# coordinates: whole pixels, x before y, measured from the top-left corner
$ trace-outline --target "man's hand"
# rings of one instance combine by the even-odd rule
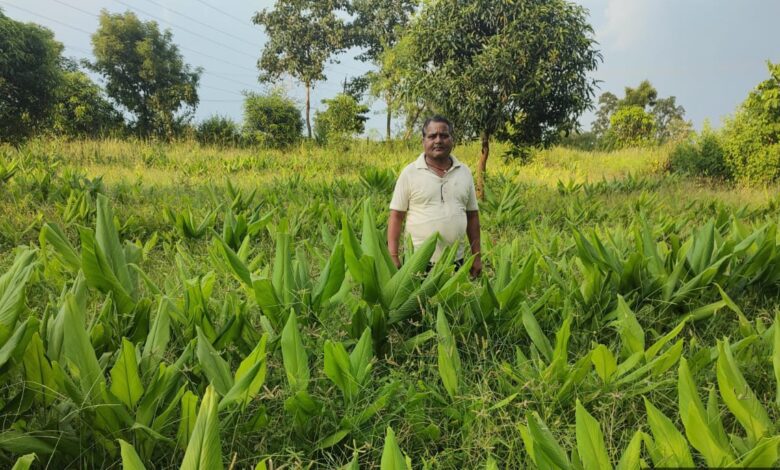
[[[401,263],[398,254],[391,254],[391,259],[394,264],[397,267],[395,268],[399,268],[401,267]]]
[[[470,269],[470,274],[472,278],[476,278],[480,276],[482,271],[482,265],[481,256],[477,255]]]
[[[406,212],[391,210],[389,215],[387,237],[387,244],[389,252],[393,262],[398,269],[401,265],[399,257],[399,241],[406,214]]]

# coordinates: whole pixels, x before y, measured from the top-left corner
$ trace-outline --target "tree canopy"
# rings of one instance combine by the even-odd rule
[[[442,0],[425,4],[411,23],[408,33],[398,45],[415,60],[405,61],[415,65],[404,74],[403,87],[407,96],[422,97],[437,110],[455,121],[457,134],[462,137],[482,136],[483,150],[477,172],[478,194],[482,194],[484,173],[489,151],[489,138],[493,136],[519,145],[542,144],[552,141],[560,132],[576,129],[578,116],[589,107],[594,93],[595,82],[587,74],[596,68],[600,55],[596,49],[585,8],[563,0],[527,0],[512,2],[472,2],[464,0]]]
[[[49,120],[58,98],[58,90],[62,81],[61,55],[63,48],[62,44],[56,41],[51,31],[38,25],[19,22],[7,17],[0,9],[0,140],[16,142],[33,133]]]
[[[306,104],[305,112],[308,138],[312,136],[310,117],[310,91],[315,83],[325,79],[324,70],[325,63],[331,56],[347,47],[345,23],[336,13],[345,6],[340,0],[277,0],[274,9],[257,12],[253,19],[253,23],[264,26],[268,38],[257,65],[261,71],[260,79],[271,83],[286,74],[301,82],[306,88]]]
[[[134,126],[140,134],[170,137],[180,125],[190,119],[199,101],[197,90],[201,73],[199,68],[194,69],[185,63],[168,30],[161,32],[156,22],[142,21],[133,13],[111,14],[104,10],[100,14],[99,27],[92,37],[93,51],[96,60],[90,67],[105,77],[107,94],[135,116]]]

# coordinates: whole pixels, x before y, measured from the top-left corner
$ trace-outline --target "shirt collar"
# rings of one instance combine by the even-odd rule
[[[415,167],[418,169],[428,169],[428,166],[425,160],[425,154],[421,153],[418,157],[415,162]],[[456,168],[461,166],[462,164],[452,153],[450,156],[452,160],[452,169]]]

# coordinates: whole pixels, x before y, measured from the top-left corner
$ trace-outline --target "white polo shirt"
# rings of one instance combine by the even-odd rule
[[[440,236],[432,261],[438,260],[444,248],[457,242],[459,246],[456,260],[463,257],[464,247],[461,241],[466,232],[467,220],[465,211],[477,211],[478,207],[472,174],[469,168],[451,154],[453,165],[444,176],[440,177],[426,165],[424,152],[415,161],[404,168],[396,183],[390,209],[407,213],[405,229],[412,239],[413,244],[417,249],[433,232],[438,232]]]

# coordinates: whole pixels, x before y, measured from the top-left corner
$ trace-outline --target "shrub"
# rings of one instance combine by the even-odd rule
[[[276,90],[264,95],[253,93],[248,93],[244,102],[244,136],[248,142],[274,148],[288,147],[301,141],[304,122],[300,111],[292,100],[284,95],[281,91]]]
[[[69,70],[64,73],[62,87],[58,90],[59,100],[54,109],[52,120],[52,129],[59,134],[74,138],[93,137],[104,137],[122,131],[124,123],[123,115],[105,98],[101,88],[88,77],[85,73],[78,70]]]
[[[202,144],[224,146],[234,146],[239,144],[241,140],[241,135],[238,124],[228,117],[215,115],[206,119],[199,124],[196,131],[197,140]]]
[[[738,180],[749,183],[767,183],[780,178],[780,64],[768,64],[770,78],[757,86],[740,107],[734,118],[727,121],[723,133],[723,144],[725,152],[725,162]]]
[[[334,98],[322,100],[322,103],[327,105],[326,111],[316,111],[314,117],[315,123],[314,128],[315,138],[319,144],[324,144],[333,139],[349,138],[364,131],[367,118],[368,107],[357,102],[352,96],[343,93],[335,96]]]
[[[699,176],[718,177],[726,179],[730,178],[731,174],[724,160],[724,150],[719,135],[706,125],[701,133],[676,145],[670,155],[670,165],[673,172]]]
[[[636,146],[645,146],[654,143],[654,136],[656,132],[654,117],[639,106],[627,106],[619,109],[610,117],[610,127],[606,137],[609,147],[618,148]]]

